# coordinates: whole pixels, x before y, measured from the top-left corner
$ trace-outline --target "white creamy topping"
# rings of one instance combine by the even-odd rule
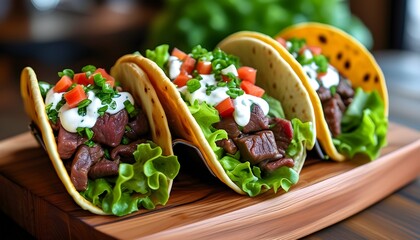
[[[242,94],[244,95],[239,96],[234,99],[233,100],[234,107],[235,109],[233,114],[235,121],[238,125],[243,126],[247,125],[250,121],[251,109],[252,104],[257,104],[262,110],[265,116],[266,115],[267,115],[269,111],[269,106],[267,102],[263,99],[258,97],[246,94]]]
[[[86,115],[83,116],[79,115],[77,107],[73,108],[69,108],[67,103],[62,106],[59,110],[59,116],[61,124],[63,128],[70,132],[77,132],[77,127],[91,128],[94,126],[99,116],[98,110],[104,106],[99,98],[96,97],[93,91],[88,91],[87,94],[88,98],[92,101],[86,108]],[[126,92],[119,92],[117,96],[111,99],[115,102],[115,108],[111,108],[111,105],[108,105],[108,109],[104,112],[111,114],[114,114],[125,108],[124,103],[128,99],[134,106],[134,100],[130,93]],[[55,93],[52,88],[47,94],[45,102],[46,105],[52,103],[52,109],[54,109],[57,104],[62,98],[63,93]]]
[[[182,61],[177,58],[178,57],[170,56],[169,59],[169,76],[172,80],[176,78],[180,73],[180,68],[182,64]]]
[[[232,64],[227,67],[221,70],[221,73],[224,75],[228,75],[228,73],[232,73],[234,76],[238,76],[238,73],[236,68],[235,65]]]

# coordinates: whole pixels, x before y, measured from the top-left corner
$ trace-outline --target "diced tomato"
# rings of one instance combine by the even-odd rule
[[[281,37],[277,37],[276,40],[277,41],[284,47],[286,48],[286,40],[285,39]]]
[[[183,60],[187,55],[186,53],[181,50],[177,48],[173,48],[171,55],[172,56],[174,56],[181,60]]]
[[[254,68],[245,66],[243,66],[238,69],[238,77],[243,81],[247,81],[252,83],[255,84],[256,78],[256,71],[258,71]]]
[[[101,73],[99,74],[103,75],[101,76],[107,80],[105,82],[109,84],[112,87],[114,87],[115,83],[115,81],[114,77],[113,77],[107,73],[105,69],[101,68],[97,68],[95,72],[90,76],[92,77],[90,77],[93,82],[93,76],[96,74]]]
[[[189,74],[191,74],[195,67],[196,60],[193,58],[187,55],[183,61],[182,65],[181,66],[181,72],[185,72]]]
[[[326,72],[318,72],[317,75],[317,79],[319,79],[326,75],[328,73]]]
[[[63,95],[66,101],[70,108],[76,107],[79,103],[85,99],[87,99],[87,96],[84,90],[84,89],[83,85],[78,84],[72,89]]]
[[[85,85],[86,86],[90,84],[93,84],[93,78],[88,78],[86,75],[86,73],[75,73],[73,79],[73,83]]]
[[[255,85],[250,82],[246,81],[242,81],[240,85],[240,86],[245,92],[245,93],[258,97],[262,97],[262,96],[265,92],[265,90]]]
[[[189,75],[185,74],[182,74],[182,73],[178,75],[173,81],[173,83],[179,87],[181,87],[185,86],[189,79],[190,81],[191,77]]]
[[[197,64],[197,67],[196,68],[199,74],[210,74],[212,70],[212,65],[210,61],[205,61],[199,60]]]
[[[69,76],[65,75],[63,75],[59,81],[58,81],[54,87],[54,91],[57,92],[63,92],[67,91],[68,88],[73,84],[72,80]]]
[[[215,106],[216,110],[218,110],[220,116],[223,117],[228,117],[232,115],[235,109],[234,108],[233,102],[231,98],[228,97],[222,101],[217,105]]]
[[[322,49],[320,47],[316,46],[306,46],[302,47],[299,51],[299,54],[303,54],[303,53],[306,49],[310,50],[313,55],[318,55],[322,53]]]

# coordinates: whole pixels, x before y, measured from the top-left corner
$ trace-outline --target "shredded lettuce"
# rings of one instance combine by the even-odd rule
[[[169,45],[165,44],[163,44],[158,46],[153,50],[147,49],[146,52],[146,57],[151,60],[155,62],[161,69],[165,70],[165,64],[167,63],[170,56],[169,51]]]
[[[119,175],[114,178],[101,178],[89,181],[87,190],[81,193],[85,198],[101,208],[107,213],[122,216],[137,211],[139,206],[149,209],[153,209],[158,205],[165,205],[169,198],[169,189],[168,180],[172,180],[177,176],[180,166],[176,156],[162,156],[162,149],[158,146],[151,142],[137,145],[137,149],[134,153],[135,163],[132,164],[124,163],[119,164]]]
[[[366,155],[371,161],[379,157],[380,149],[387,144],[386,138],[388,126],[388,120],[385,115],[383,102],[377,91],[370,92],[365,92],[360,88],[356,88],[355,95],[353,101],[344,114],[341,123],[342,133],[333,139],[333,143],[339,152],[351,158],[358,154]]]

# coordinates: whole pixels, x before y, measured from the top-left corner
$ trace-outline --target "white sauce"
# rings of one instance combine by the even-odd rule
[[[86,111],[86,115],[82,116],[78,114],[78,108],[69,108],[67,103],[62,106],[59,110],[59,115],[60,121],[64,129],[70,132],[77,132],[77,127],[83,127],[92,128],[95,124],[99,116],[98,109],[104,106],[99,98],[98,99],[92,91],[87,92],[88,97],[92,102],[87,106]],[[128,99],[134,106],[134,100],[130,93],[126,92],[118,92],[119,95],[112,99],[115,103],[115,107],[113,110],[109,104],[108,108],[105,112],[110,114],[114,114],[121,110],[125,108],[124,103]],[[52,107],[53,109],[62,98],[63,93],[55,93],[53,87],[47,94],[45,102],[47,105],[53,102]]]
[[[250,121],[251,109],[252,104],[257,104],[262,110],[265,116],[266,115],[267,115],[269,110],[269,106],[267,102],[263,99],[258,97],[246,94],[242,94],[244,95],[239,96],[234,99],[233,100],[234,107],[235,109],[233,113],[233,118],[234,116],[235,121],[238,125],[243,126],[247,125]]]
[[[169,59],[169,76],[171,80],[175,79],[180,73],[180,68],[182,64],[182,61],[177,58],[178,57],[170,56]]]

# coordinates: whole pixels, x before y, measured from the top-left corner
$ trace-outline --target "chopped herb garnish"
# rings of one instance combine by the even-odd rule
[[[127,100],[123,102],[124,106],[131,118],[137,115],[138,112],[134,105],[128,100]]]
[[[210,95],[212,91],[213,91],[218,87],[215,85],[206,85],[206,95],[209,96]]]
[[[201,87],[201,84],[199,80],[194,78],[192,79],[191,79],[186,83],[188,91],[191,93],[195,92],[197,90]]]
[[[82,68],[82,72],[86,73],[87,78],[89,78],[91,75],[92,74],[96,71],[96,67],[92,65],[87,65]]]
[[[104,155],[105,159],[111,159],[109,151],[106,147],[104,150]]]
[[[81,108],[78,108],[78,114],[81,116],[86,116],[87,112],[87,108],[85,107]]]
[[[77,106],[79,108],[83,108],[88,106],[92,101],[89,99],[85,99],[81,101]]]
[[[91,140],[89,140],[84,143],[85,144],[89,147],[92,147],[96,144]]]
[[[236,99],[235,98],[244,94],[244,91],[242,89],[236,88],[228,88],[230,89],[226,91],[226,94],[230,96],[232,99]]]
[[[111,103],[109,106],[110,108],[114,110],[115,108],[116,110],[117,105],[115,101],[113,99]]]
[[[54,86],[46,82],[40,81],[38,83],[41,94],[44,99],[45,99],[48,92],[48,91]]]
[[[306,45],[306,41],[305,39],[295,38],[290,38],[292,39],[288,40],[291,44],[291,45],[288,50],[289,50],[290,53],[297,53]]]
[[[332,97],[336,92],[337,88],[337,87],[338,86],[334,85],[330,87],[330,92]]]
[[[103,116],[107,110],[108,109],[108,105],[106,105],[102,106],[102,107],[98,109],[98,112],[99,116]]]
[[[61,77],[63,77],[65,75],[71,78],[72,80],[74,76],[74,71],[71,69],[65,69],[61,72],[58,72],[58,76]]]
[[[328,59],[323,55],[317,55],[313,57],[315,63],[318,67],[317,72],[322,73],[327,72],[328,66]]]
[[[124,135],[121,141],[122,144],[126,145],[130,143],[130,140],[126,137]]]

